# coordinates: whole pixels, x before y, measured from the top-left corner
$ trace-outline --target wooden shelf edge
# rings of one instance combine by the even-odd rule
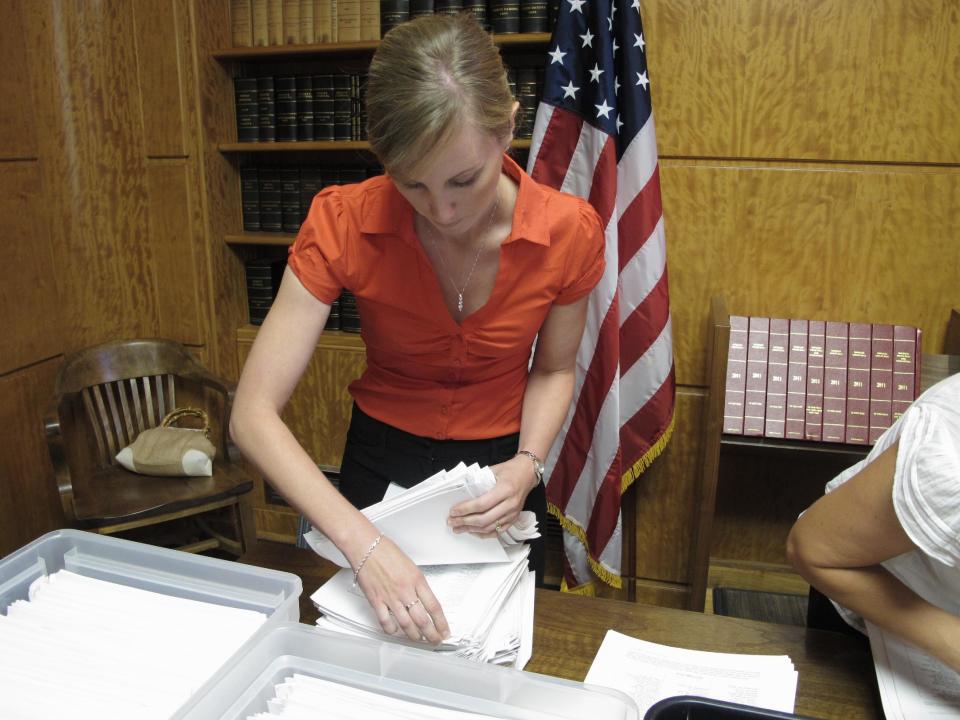
[[[349,151],[371,151],[369,141],[298,141],[296,142],[243,142],[221,143],[217,147],[221,153],[229,153],[252,152],[256,153],[269,152],[292,152],[315,151],[326,152]],[[529,150],[532,141],[528,139],[514,139],[511,143],[511,149],[520,150]]]
[[[234,47],[217,50],[212,53],[213,58],[220,61],[251,60],[281,58],[292,58],[308,56],[341,55],[371,53],[379,47],[379,40],[346,43],[286,45],[251,47]],[[514,47],[532,45],[542,45],[548,43],[551,37],[550,33],[518,33],[493,35],[495,45],[502,47]]]
[[[296,237],[296,234],[284,233],[248,232],[250,233],[224,235],[224,242],[229,245],[265,245],[288,246],[292,245]]]
[[[363,350],[365,345],[359,333],[325,330],[321,335],[318,341],[318,347],[341,348],[356,350]],[[237,342],[254,342],[260,326],[248,324],[237,327],[236,336]]]

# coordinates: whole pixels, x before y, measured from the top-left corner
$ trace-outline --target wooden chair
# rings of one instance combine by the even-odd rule
[[[66,358],[57,376],[55,395],[45,419],[46,437],[65,517],[72,526],[106,535],[168,522],[167,528],[190,525],[190,541],[179,548],[194,553],[219,547],[238,556],[255,544],[255,527],[249,496],[254,481],[239,461],[239,454],[227,435],[234,390],[199,364],[181,344],[167,340],[143,339],[113,342],[82,350]],[[114,456],[143,430],[158,425],[166,413],[178,407],[204,408],[210,419],[210,439],[217,450],[211,477],[151,477],[130,472],[118,465]],[[221,522],[227,517],[231,537],[214,527],[213,519]]]

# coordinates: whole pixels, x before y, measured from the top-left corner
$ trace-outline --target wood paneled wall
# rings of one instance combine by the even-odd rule
[[[637,515],[636,581],[638,599],[662,599],[662,582],[689,582],[684,531],[694,519],[706,377],[707,320],[710,296],[723,295],[732,313],[910,324],[923,328],[925,350],[939,351],[950,309],[960,304],[960,122],[960,4],[947,0],[854,3],[838,0],[642,0],[659,148],[678,387],[677,431],[666,459],[667,471],[642,480],[632,497]],[[744,485],[719,493],[715,551],[730,557],[780,560],[790,514],[812,496],[810,487],[769,487],[769,476],[752,467]],[[793,473],[780,481],[802,483],[802,473]],[[740,512],[757,497],[753,513]]]
[[[184,342],[204,357],[210,334],[211,291],[203,220],[193,28],[190,0],[128,0],[105,3],[81,3],[64,0],[0,0],[0,153],[0,262],[6,271],[0,290],[6,325],[0,349],[0,413],[4,430],[0,453],[0,556],[63,523],[42,431],[41,416],[52,395],[56,371],[65,352],[122,337],[165,336]]]

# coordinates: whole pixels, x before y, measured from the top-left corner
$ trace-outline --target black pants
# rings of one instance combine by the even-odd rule
[[[407,433],[371,417],[354,404],[340,471],[340,491],[356,507],[361,509],[382,500],[391,481],[408,488],[442,470],[450,470],[460,461],[468,465],[476,463],[482,466],[495,465],[514,457],[518,449],[518,433],[487,440],[436,440]],[[528,495],[523,509],[535,512],[543,534],[546,518],[546,501],[543,485],[539,483]],[[543,586],[545,539],[541,537],[530,542],[529,566],[535,571],[537,587]]]

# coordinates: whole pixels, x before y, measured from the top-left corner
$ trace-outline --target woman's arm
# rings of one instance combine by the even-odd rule
[[[230,432],[238,447],[283,496],[336,544],[355,569],[379,533],[373,524],[333,487],[282,421],[281,413],[311,358],[330,311],[330,306],[321,302],[305,289],[293,272],[287,269],[278,296],[259,331],[241,375],[232,412]],[[384,538],[367,560],[358,578],[359,583],[385,631],[392,634],[400,627],[412,639],[419,639],[421,634],[436,644],[449,632],[442,610],[419,570],[388,538]],[[408,610],[404,607],[418,599],[422,602]]]
[[[936,607],[921,598],[881,566],[880,562],[917,549],[903,529],[894,510],[892,495],[898,442],[886,450],[843,485],[818,500],[796,522],[788,538],[787,553],[790,560],[804,578],[829,597],[879,626],[898,635],[960,671],[960,618]]]
[[[565,418],[573,394],[576,355],[584,329],[588,296],[572,303],[552,306],[539,333],[536,348],[523,399],[519,445],[519,449],[532,451],[540,458],[545,458]],[[483,535],[494,534],[498,523],[505,527],[513,523],[522,509],[527,496],[537,483],[533,463],[529,457],[519,455],[492,468],[497,478],[497,485],[483,496],[452,507],[449,522],[455,532],[471,532]]]

